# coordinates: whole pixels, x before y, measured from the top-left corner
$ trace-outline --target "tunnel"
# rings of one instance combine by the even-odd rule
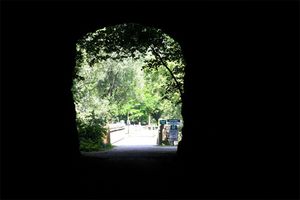
[[[4,115],[1,124],[1,183],[1,197],[6,198],[179,198],[275,198],[294,199],[298,197],[299,158],[298,137],[298,94],[297,70],[290,73],[293,65],[297,69],[299,36],[297,4],[245,2],[169,1],[140,1],[67,2],[11,2],[5,1],[1,9],[3,32],[1,36],[3,44],[1,75],[2,82],[1,101]],[[136,160],[134,156],[127,160],[111,162],[104,158],[87,158],[80,153],[74,101],[71,91],[76,54],[76,42],[82,36],[99,28],[123,23],[136,23],[161,29],[179,43],[186,63],[182,104],[182,115],[184,120],[183,137],[176,154],[171,153],[155,156],[151,152],[145,160]]]

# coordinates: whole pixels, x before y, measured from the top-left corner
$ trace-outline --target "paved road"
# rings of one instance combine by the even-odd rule
[[[97,152],[83,152],[82,155],[91,158],[99,158],[103,161],[107,162],[116,161],[120,161],[124,163],[128,162],[131,166],[131,160],[147,162],[167,162],[174,159],[175,155],[176,157],[177,146],[156,146],[158,134],[158,130],[150,130],[144,127],[140,126],[129,126],[129,132],[127,126],[125,130],[117,131],[111,133],[111,142],[114,146],[112,150]]]
[[[161,194],[171,197],[177,196],[177,180],[181,178],[182,174],[180,173],[182,169],[176,164],[176,154],[177,146],[135,145],[121,145],[115,147],[111,150],[104,152],[95,152],[83,153],[82,164],[78,170],[81,174],[78,182],[85,187],[79,185],[78,192],[84,194],[83,197],[87,194],[91,197],[96,197],[101,190],[101,197],[105,199],[108,198],[130,198],[134,197],[141,198],[148,198],[161,197]]]
[[[131,126],[129,130],[129,134],[126,134],[128,130],[116,132],[117,134],[112,133],[111,138],[115,147],[111,150],[99,152],[89,152],[83,153],[81,167],[77,170],[83,174],[80,177],[80,183],[89,185],[84,193],[88,192],[88,194],[92,196],[100,190],[102,191],[101,195],[104,197],[112,197],[116,198],[131,197],[155,197],[163,193],[170,197],[170,191],[176,189],[176,181],[181,175],[180,170],[183,170],[177,165],[176,156],[177,146],[156,146],[157,130],[153,131],[147,130],[140,127]]]
[[[112,150],[101,152],[86,152],[82,153],[84,156],[100,158],[107,160],[140,160],[163,159],[167,157],[175,157],[177,149],[177,146],[166,146],[144,145],[121,145],[116,147],[115,146]]]
[[[132,146],[141,145],[155,145],[157,144],[158,130],[149,130],[142,126],[125,126],[127,127],[123,130],[117,131],[111,133],[111,143],[115,146],[125,146],[134,145]]]

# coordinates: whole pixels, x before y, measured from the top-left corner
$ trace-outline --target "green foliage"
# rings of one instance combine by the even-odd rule
[[[183,93],[184,62],[179,44],[171,38],[162,32],[162,30],[149,27],[142,26],[138,24],[131,23],[129,24],[123,24],[104,28],[88,34],[78,42],[78,50],[84,49],[87,55],[89,55],[87,61],[91,67],[100,60],[112,59],[117,60],[122,60],[130,57],[134,59],[146,58],[143,68],[147,68],[150,70],[155,70],[162,67],[169,68],[168,72],[169,74],[169,81],[165,88],[166,97],[170,97],[175,92],[181,93],[180,97]],[[81,62],[82,57],[78,55],[79,62]],[[179,101],[181,103],[181,97]]]
[[[80,150],[85,151],[96,151],[101,149],[110,148],[102,142],[108,131],[106,128],[108,123],[116,122],[122,120],[127,121],[128,117],[131,122],[147,122],[149,114],[156,124],[160,118],[181,118],[181,98],[183,90],[184,64],[179,44],[171,38],[164,34],[161,30],[142,26],[135,24],[123,24],[102,29],[88,34],[79,41],[76,46],[77,53],[72,92],[73,92],[77,116],[77,120],[80,143]]]
[[[88,115],[84,120],[79,118],[77,118],[77,124],[80,143],[80,150],[83,151],[96,151],[101,149],[101,147],[104,147],[103,140],[102,140],[105,136],[108,130],[105,127],[105,121],[101,118],[97,118],[93,111],[92,115]]]

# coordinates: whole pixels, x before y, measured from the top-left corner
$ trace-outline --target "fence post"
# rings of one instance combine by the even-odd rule
[[[162,133],[164,128],[164,124],[160,124],[160,127],[158,137],[158,145],[161,145],[162,143]]]

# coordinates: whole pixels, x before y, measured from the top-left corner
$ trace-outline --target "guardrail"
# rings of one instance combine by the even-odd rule
[[[125,129],[125,125],[123,124],[110,124],[109,127],[109,131],[112,132]]]

